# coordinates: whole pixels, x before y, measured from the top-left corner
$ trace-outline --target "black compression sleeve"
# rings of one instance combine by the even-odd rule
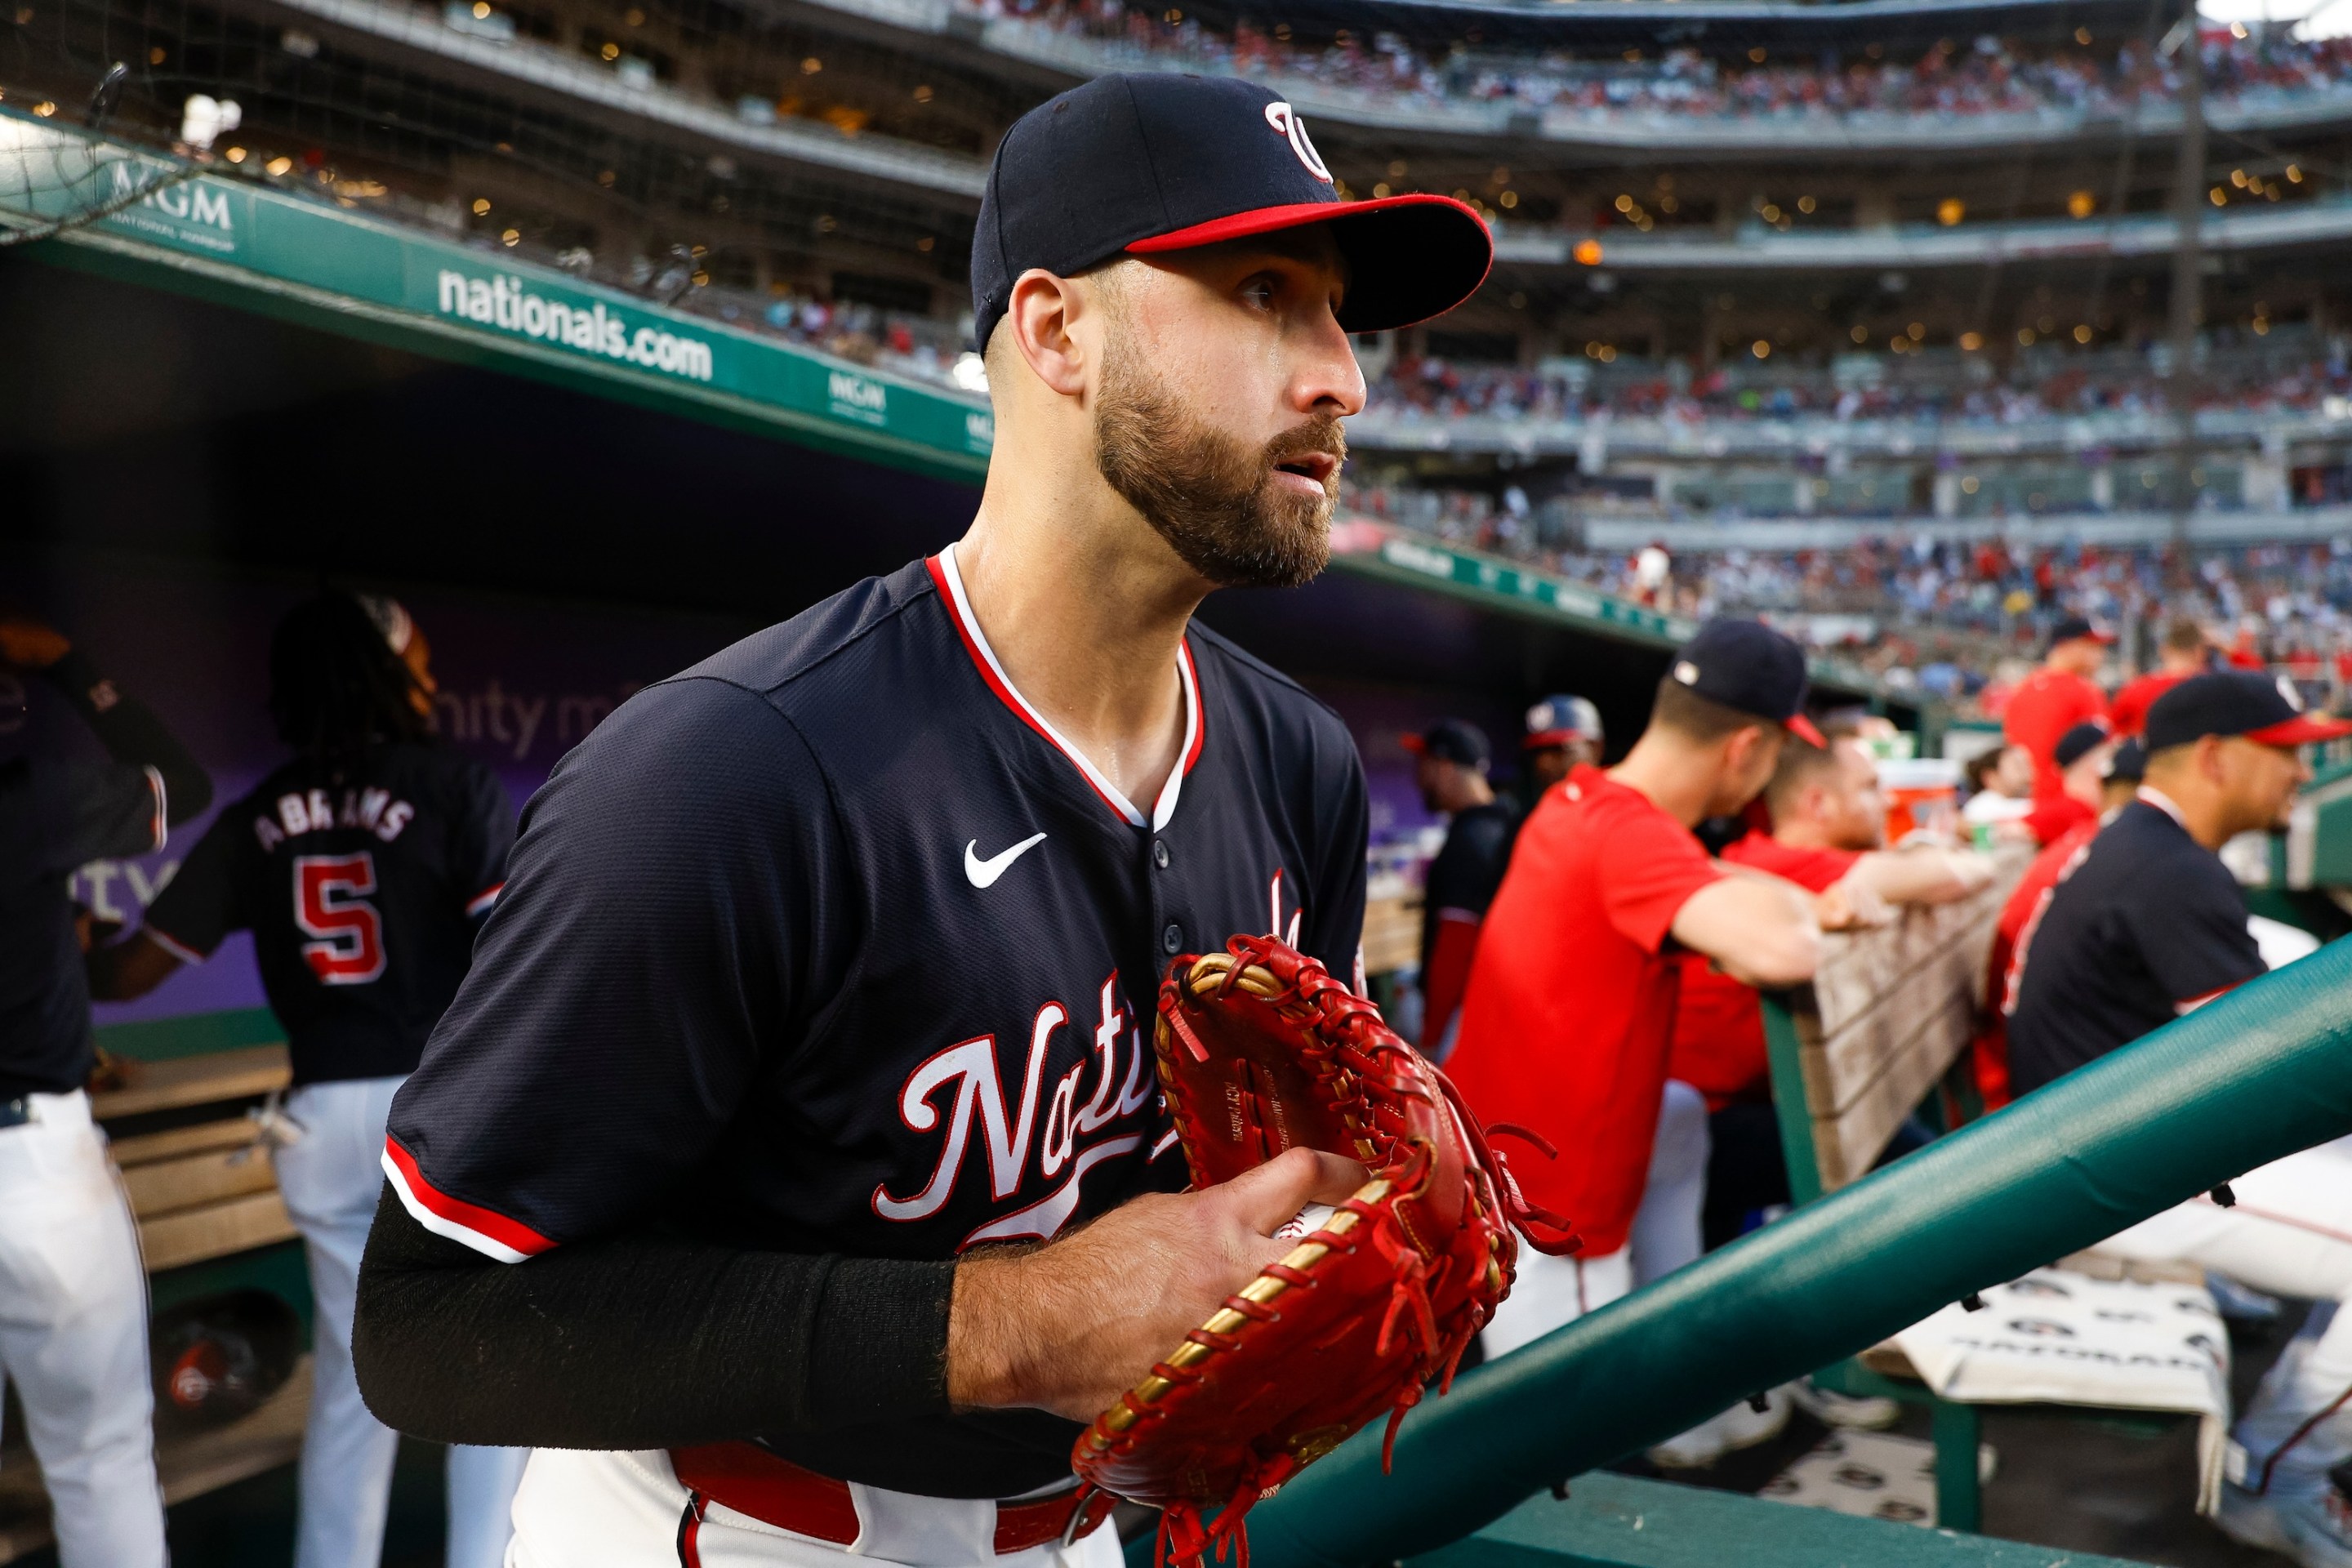
[[[61,691],[118,763],[154,767],[165,782],[167,821],[175,825],[202,813],[211,802],[213,785],[206,772],[145,704],[119,693],[87,654],[74,648],[42,671]]]
[[[477,1445],[636,1450],[947,1415],[945,1350],[953,1264],[751,1252],[641,1233],[565,1245],[522,1264],[502,1264],[422,1228],[387,1185],[369,1239],[360,1278],[352,1353],[368,1406],[390,1426],[430,1440]]]

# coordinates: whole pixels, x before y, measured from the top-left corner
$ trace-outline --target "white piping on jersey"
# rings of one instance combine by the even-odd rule
[[[970,606],[958,565],[953,543],[941,549],[938,557],[951,599],[951,609],[1002,687],[1026,717],[1069,758],[1097,791],[1134,826],[1147,826],[1146,816],[1017,689],[1002,665]],[[1185,701],[1186,729],[1176,759],[1148,822],[1154,830],[1164,827],[1172,816],[1183,780],[1185,760],[1192,752],[1200,725],[1199,700],[1190,660],[1181,656],[1176,663]]]
[[[2168,795],[2153,786],[2143,784],[2136,790],[2136,798],[2162,811],[2186,832],[2188,826],[2182,809]]]
[[[163,851],[168,842],[168,796],[166,781],[159,769],[152,764],[143,768],[150,784],[154,805],[152,826],[152,846],[150,853]]]

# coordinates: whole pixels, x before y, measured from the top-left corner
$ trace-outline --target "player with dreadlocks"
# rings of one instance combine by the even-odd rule
[[[475,931],[499,893],[515,821],[506,794],[490,770],[434,742],[427,642],[403,607],[389,599],[327,592],[294,608],[271,642],[269,713],[293,756],[222,813],[154,903],[136,937],[91,955],[92,994],[115,1000],[145,994],[183,964],[204,962],[232,930],[250,930],[265,991],[289,1038],[293,1086],[269,1123],[278,1183],[305,1243],[316,1309],[315,1379],[301,1461],[297,1568],[372,1568],[379,1557],[398,1436],[368,1413],[352,1375],[350,1348],[357,1271],[382,1179],[378,1165],[390,1103],[468,968]],[[510,1500],[524,1450],[452,1447],[449,1461],[450,1568],[492,1568],[504,1560]]]

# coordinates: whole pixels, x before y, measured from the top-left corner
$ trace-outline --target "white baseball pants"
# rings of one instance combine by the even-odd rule
[[[1070,1546],[1046,1545],[1000,1557],[994,1551],[995,1508],[992,1501],[921,1497],[851,1484],[863,1532],[845,1547],[782,1530],[715,1504],[708,1504],[692,1548],[698,1568],[856,1568],[863,1563],[904,1568],[1121,1568],[1117,1531],[1107,1523]],[[534,1449],[514,1503],[515,1533],[508,1568],[682,1568],[682,1524],[688,1499],[663,1451],[626,1453]]]
[[[0,1131],[0,1373],[16,1385],[51,1505],[62,1568],[163,1568],[166,1560],[162,1499],[153,1463],[146,1284],[133,1221],[107,1158],[85,1094],[28,1096],[35,1121]]]
[[[2333,1320],[2315,1342],[2300,1344],[2274,1368],[2232,1434],[2256,1466],[2288,1445],[2306,1422],[2320,1418],[2280,1459],[2288,1469],[2317,1474],[2352,1455],[2352,1310],[2344,1307],[2352,1300],[2352,1137],[2283,1158],[2232,1181],[2235,1206],[2224,1208],[2203,1196],[2165,1211],[2101,1244],[2099,1250],[2136,1258],[2187,1261],[2220,1272],[2263,1292],[2338,1303]]]
[[[315,1312],[313,1388],[299,1466],[296,1568],[375,1568],[380,1557],[399,1435],[375,1419],[362,1399],[352,1369],[351,1345],[358,1271],[383,1178],[380,1163],[391,1101],[401,1077],[313,1083],[290,1093],[284,1114],[303,1131],[299,1140],[272,1152],[278,1184],[292,1219],[304,1238]],[[453,1447],[448,1451],[447,1568],[501,1568],[506,1561],[511,1502],[529,1450]]]

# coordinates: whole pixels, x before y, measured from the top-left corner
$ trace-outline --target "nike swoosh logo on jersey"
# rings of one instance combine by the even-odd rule
[[[964,868],[968,879],[974,888],[984,889],[993,885],[1015,860],[1048,836],[1042,831],[984,860],[976,855],[977,839],[969,842],[964,854]]]

